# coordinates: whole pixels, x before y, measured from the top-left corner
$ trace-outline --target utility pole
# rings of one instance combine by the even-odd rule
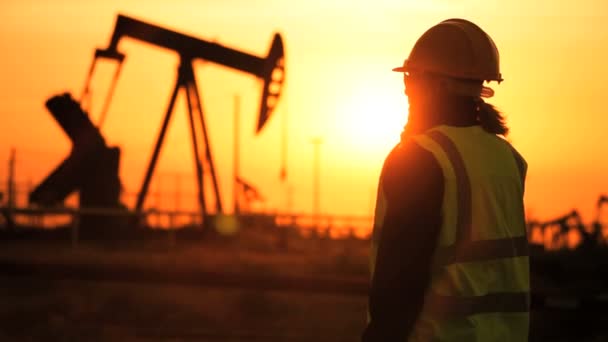
[[[288,141],[288,120],[287,116],[288,112],[287,107],[287,102],[284,106],[285,109],[282,116],[281,141],[281,166],[279,178],[280,178],[281,182],[285,182],[287,179],[287,175]]]
[[[323,141],[321,137],[316,137],[311,140],[311,142],[313,145],[313,207],[313,226],[318,228],[320,224],[319,219],[320,221],[320,148]]]
[[[293,208],[293,204],[294,190],[293,186],[292,186],[288,184],[287,186],[286,199],[286,213],[288,214],[292,213]]]
[[[281,184],[284,188],[285,192],[285,213],[289,214],[291,212],[292,204],[292,194],[293,190],[288,182],[287,166],[288,150],[288,125],[287,116],[288,112],[287,107],[287,103],[284,99],[284,110],[282,114],[281,145],[281,164],[279,177]]]
[[[234,141],[233,144],[233,207],[234,215],[240,215],[239,194],[239,186],[238,181],[240,170],[239,171],[240,163],[240,151],[239,147],[240,143],[240,126],[239,128],[240,121],[240,117],[239,113],[240,109],[240,97],[237,95],[235,95],[234,100],[234,127],[233,137]]]

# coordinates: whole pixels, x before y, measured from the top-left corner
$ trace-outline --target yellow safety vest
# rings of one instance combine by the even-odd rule
[[[523,203],[523,194],[526,163],[505,139],[484,131],[480,126],[464,127],[438,126],[422,134],[412,137],[415,143],[433,154],[441,168],[444,178],[444,194],[442,208],[442,224],[432,265],[430,285],[426,293],[423,307],[409,341],[527,341],[529,328],[529,262]],[[386,205],[381,183],[376,208],[371,257],[372,275],[376,257],[378,230],[382,225]],[[513,155],[518,155],[520,166]]]

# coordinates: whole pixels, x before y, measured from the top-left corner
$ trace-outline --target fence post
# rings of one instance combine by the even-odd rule
[[[287,252],[288,250],[288,233],[292,228],[288,221],[286,225],[284,221],[283,224],[277,224],[275,225],[275,229],[277,236],[277,246],[280,251]]]
[[[169,229],[168,236],[169,248],[172,249],[174,248],[176,242],[175,239],[175,230],[174,232],[175,226],[175,214],[174,212],[170,212],[168,213],[169,217]]]
[[[78,211],[79,210],[73,210],[72,212],[72,216],[71,237],[71,246],[72,248],[76,248],[78,244],[79,237],[79,233],[80,215]]]

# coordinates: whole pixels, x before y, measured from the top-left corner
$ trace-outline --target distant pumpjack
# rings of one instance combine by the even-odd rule
[[[529,223],[530,229],[539,228],[543,236],[544,236],[547,229],[551,227],[558,227],[559,231],[555,232],[552,237],[553,248],[561,248],[563,243],[567,239],[567,235],[572,230],[576,231],[581,238],[581,240],[576,249],[587,250],[597,247],[602,242],[601,227],[595,222],[592,224],[591,229],[588,229],[583,222],[579,213],[576,209],[564,215],[554,219],[542,222],[533,221]],[[598,207],[600,205],[598,201]]]
[[[180,58],[180,65],[177,72],[177,79],[142,185],[138,194],[135,211],[140,212],[143,207],[150,183],[173,109],[178,92],[182,87],[186,91],[189,118],[198,186],[198,198],[204,221],[212,211],[219,213],[223,212],[216,174],[208,134],[203,115],[202,105],[192,66],[193,60],[201,59],[233,68],[254,75],[264,81],[256,132],[260,132],[267,121],[276,105],[281,92],[285,70],[283,44],[280,34],[275,34],[267,58],[262,58],[209,42],[125,16],[119,15],[108,47],[104,49],[97,49],[90,68],[83,95],[87,93],[89,83],[98,58],[108,58],[118,61],[119,65],[106,100],[105,110],[114,90],[124,57],[118,50],[119,41],[125,36],[177,52]],[[204,174],[210,177],[215,208],[207,208],[204,187]],[[199,134],[201,134],[204,146],[204,158],[199,155]]]
[[[602,208],[606,205],[608,205],[608,195],[600,195],[597,202],[596,207],[596,213],[595,218],[593,224],[593,230],[597,235],[599,240],[598,242],[605,245],[606,243],[606,239],[604,235],[603,227],[602,222]]]

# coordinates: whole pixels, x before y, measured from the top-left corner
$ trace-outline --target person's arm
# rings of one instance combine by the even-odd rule
[[[387,202],[386,212],[380,232],[377,257],[369,297],[369,307],[370,321],[362,336],[362,341],[406,341],[421,311],[425,292],[430,280],[430,268],[441,225],[441,210],[443,195],[443,176],[439,165],[431,153],[411,141],[392,151],[386,160],[382,173],[383,189]]]

